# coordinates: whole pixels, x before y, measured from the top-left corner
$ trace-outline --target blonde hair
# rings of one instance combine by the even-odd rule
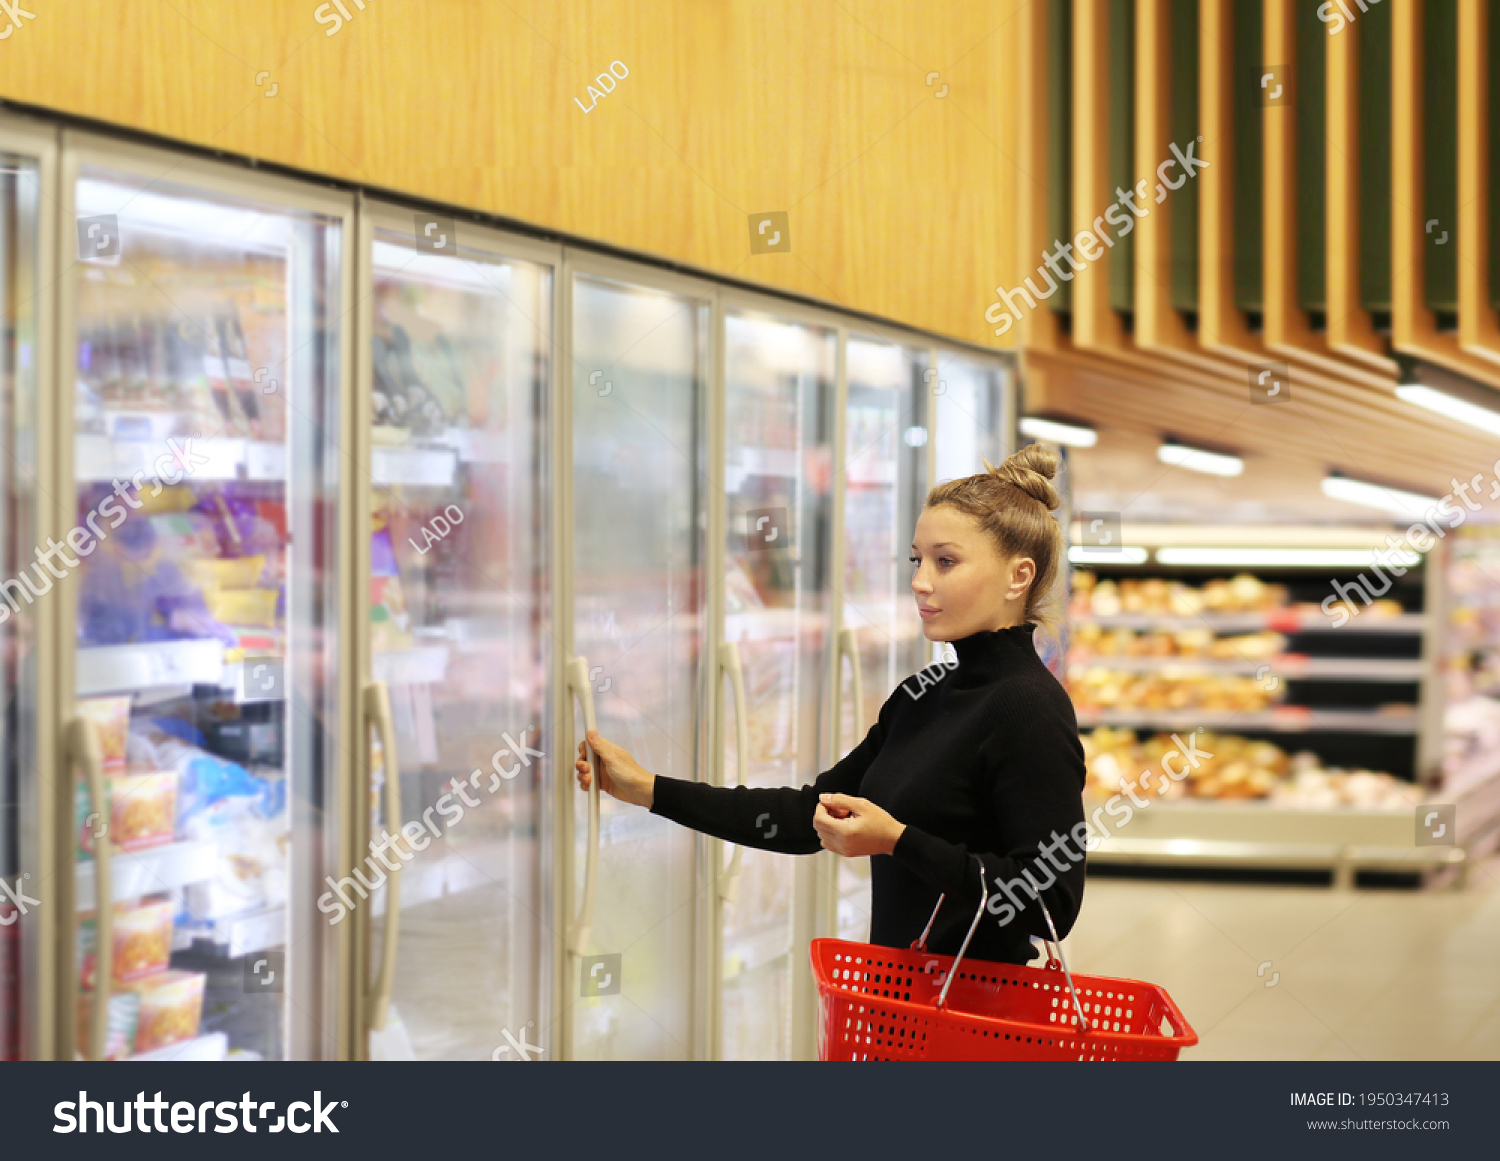
[[[982,530],[990,536],[1005,560],[1029,556],[1036,564],[1036,574],[1027,593],[1023,619],[1055,633],[1058,620],[1054,584],[1065,547],[1062,527],[1051,513],[1062,501],[1053,481],[1060,463],[1057,453],[1041,445],[1031,443],[996,466],[983,459],[987,471],[936,485],[927,495],[924,508],[947,505],[973,518]]]

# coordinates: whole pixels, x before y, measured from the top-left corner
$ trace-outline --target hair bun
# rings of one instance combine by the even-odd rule
[[[1061,503],[1060,494],[1052,483],[1059,467],[1059,458],[1055,452],[1041,444],[1029,444],[1010,456],[998,466],[992,465],[985,459],[985,468],[996,478],[1015,487],[1045,505],[1048,510],[1056,509]]]

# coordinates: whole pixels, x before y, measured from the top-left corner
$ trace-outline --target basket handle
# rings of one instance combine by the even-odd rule
[[[1073,979],[1067,966],[1054,922],[1039,891],[1035,897],[1040,906],[1052,937],[1052,941],[1045,941],[1049,950],[1048,966],[1060,965],[1067,980],[1082,1034],[1086,1035],[1091,1029],[1090,1021],[1084,1016]],[[958,966],[987,907],[988,895],[982,858],[975,856],[979,863],[981,884],[981,902],[962,944],[950,968],[936,1004],[938,1008],[943,1007],[950,986],[957,973]],[[911,946],[912,950],[926,952],[926,941],[945,898],[945,894],[941,894],[921,935]],[[1175,1025],[1181,1016],[1168,999],[1171,1010],[1167,1015]]]
[[[1056,927],[1039,891],[1037,897],[1053,941],[1045,941],[1048,945],[1050,957],[1055,946],[1056,958],[1049,958],[1049,968],[1055,963],[1060,964],[1068,983],[1070,992],[1079,1021],[1080,1034],[1087,1035],[1091,1028],[1090,1022],[1084,1016],[1073,979],[1063,956],[1061,941],[1058,937]]]

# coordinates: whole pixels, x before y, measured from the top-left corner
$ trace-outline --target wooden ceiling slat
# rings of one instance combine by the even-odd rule
[[[1202,183],[1199,189],[1199,344],[1206,350],[1221,354],[1259,352],[1259,344],[1249,332],[1242,312],[1235,308],[1233,289],[1233,144],[1230,0],[1201,0],[1199,26],[1201,155],[1208,163],[1195,180]]]
[[[1456,333],[1438,331],[1435,316],[1425,300],[1425,232],[1423,121],[1424,30],[1420,0],[1390,0],[1392,24],[1392,344],[1396,349],[1500,389],[1500,366],[1462,351]],[[1452,243],[1471,250],[1473,244],[1460,235]]]
[[[1159,206],[1146,205],[1147,214],[1134,220],[1135,247],[1133,340],[1138,349],[1152,352],[1197,353],[1197,344],[1172,302],[1171,271],[1171,235],[1174,201],[1169,198]],[[1170,33],[1169,0],[1136,0],[1135,135],[1135,172],[1151,175],[1163,158],[1171,156],[1168,115],[1171,75],[1168,50]]]
[[[1489,116],[1489,86],[1494,82],[1488,53],[1491,13],[1489,0],[1458,0],[1458,219],[1457,238],[1463,240],[1457,251],[1459,267],[1459,349],[1475,357],[1500,364],[1500,323],[1490,297],[1490,207],[1493,194],[1490,181]]]
[[[1072,225],[1075,240],[1083,230],[1093,234],[1095,221],[1114,197],[1109,184],[1109,0],[1073,0],[1073,164]],[[1085,349],[1120,351],[1126,346],[1122,324],[1110,301],[1110,263],[1114,256],[1099,242],[1097,258],[1080,255],[1088,266],[1075,274],[1072,283],[1072,342]]]

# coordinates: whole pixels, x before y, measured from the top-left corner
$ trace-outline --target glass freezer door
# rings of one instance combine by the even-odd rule
[[[820,772],[820,727],[828,692],[831,498],[837,335],[834,330],[730,311],[726,316],[726,523],[723,638],[743,676],[746,748],[743,768],[736,743],[725,745],[723,786],[803,786]],[[721,1049],[723,1059],[791,1059],[792,975],[807,971],[806,951],[795,955],[793,911],[795,857],[751,849],[730,850],[739,874],[723,910]],[[735,701],[726,694],[723,735],[736,740]]]
[[[13,585],[0,585],[0,692],[6,709],[0,723],[0,1060],[32,1059],[49,1053],[46,1032],[40,1025],[44,907],[54,886],[43,869],[39,790],[45,783],[38,765],[38,613],[24,589],[20,600]],[[41,298],[40,259],[41,168],[38,157],[8,152],[0,139],[0,498],[0,575],[13,579],[35,563],[38,509],[37,419],[38,313]]]
[[[22,580],[40,596],[57,580],[67,594],[72,694],[67,736],[76,782],[69,796],[76,869],[72,948],[64,957],[64,1025],[90,1059],[314,1059],[337,1052],[334,945],[313,901],[334,861],[339,751],[339,405],[343,246],[351,207],[337,199],[302,198],[290,184],[131,151],[84,146],[65,155],[79,259],[69,272],[63,334],[72,341],[71,470],[76,483],[74,520],[53,574],[40,563]]]
[[[354,869],[375,890],[371,952],[377,994],[387,940],[395,940],[387,1019],[370,1037],[370,1056],[377,1059],[520,1060],[548,1041],[540,994],[543,931],[538,839],[541,789],[556,767],[545,743],[551,613],[547,463],[553,271],[549,266],[508,257],[476,229],[438,249],[393,212],[375,218],[368,419],[370,436],[369,619],[371,675],[387,689],[399,773],[399,796],[385,795],[381,768],[371,789],[374,842]],[[392,930],[384,879],[400,868],[399,927]]]
[[[1011,443],[1010,372],[1006,367],[982,363],[942,349],[939,354],[937,389],[933,394],[935,408],[934,469],[938,483],[985,471],[984,459],[997,466],[1009,453]]]
[[[866,337],[850,336],[847,347],[845,558],[842,626],[854,638],[863,701],[856,707],[853,697],[843,699],[837,753],[841,757],[863,738],[896,685],[927,663],[927,648],[911,591],[910,543],[926,492],[928,444],[928,352]],[[840,859],[839,868],[838,932],[841,939],[866,940],[869,934],[869,860]]]
[[[695,781],[701,770],[703,688],[706,423],[709,304],[700,299],[578,275],[572,283],[572,536],[573,656],[584,658],[600,735],[625,747],[643,766],[659,775]],[[597,854],[588,850],[587,795],[573,791],[573,902],[582,901],[589,859],[596,858],[596,892],[587,946],[577,947],[584,924],[575,924],[562,1004],[572,1010],[572,1057],[582,1059],[690,1059],[694,1055],[695,835],[684,827],[601,795]],[[575,753],[581,727],[561,731]]]

